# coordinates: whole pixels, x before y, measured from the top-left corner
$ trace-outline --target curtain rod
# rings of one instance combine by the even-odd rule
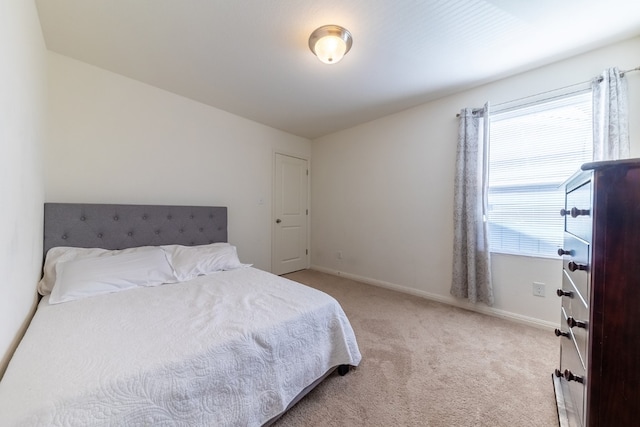
[[[493,106],[498,106],[502,105],[516,101],[524,100],[533,97],[537,97],[543,95],[547,93],[554,92],[589,83],[591,80],[573,84],[556,89],[528,96],[514,100],[509,101],[497,104]],[[620,71],[621,77],[628,73],[636,71],[640,71],[640,66],[627,70]],[[472,112],[474,114],[483,110],[481,107],[477,109],[473,109]],[[599,83],[604,79],[600,76],[595,77]],[[460,117],[460,113],[456,113],[456,117]]]

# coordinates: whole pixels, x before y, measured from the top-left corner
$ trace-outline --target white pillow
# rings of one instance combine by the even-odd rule
[[[172,254],[177,250],[184,248],[198,248],[221,247],[226,247],[231,246],[230,243],[223,242],[210,243],[212,244],[193,246],[187,246],[175,244],[171,245],[163,245],[158,247],[162,248],[166,252],[169,262],[171,263]]]
[[[110,250],[99,248],[60,247],[54,247],[48,250],[43,270],[43,276],[38,285],[38,291],[42,296],[50,294],[56,280],[56,265],[59,263],[74,260],[107,256],[123,253],[131,253],[148,250],[150,248],[158,248],[155,246],[143,246],[117,250]]]
[[[110,251],[105,249],[95,248],[60,247],[54,247],[49,249],[46,255],[43,271],[43,276],[38,285],[38,291],[42,296],[50,294],[54,286],[56,279],[56,264],[76,259],[80,259],[101,256],[107,254],[111,254],[115,251]]]
[[[236,247],[225,243],[216,243],[207,245],[191,246],[172,245],[163,247],[167,252],[168,259],[175,272],[177,280],[182,281],[186,281],[201,275],[206,275],[217,271],[230,270],[246,266],[238,260]]]
[[[117,292],[135,287],[150,286],[176,282],[176,278],[163,250],[159,248],[149,247],[137,251],[121,252],[107,256],[92,257],[60,262],[56,263],[56,280],[49,300],[50,304],[55,304],[103,294]]]

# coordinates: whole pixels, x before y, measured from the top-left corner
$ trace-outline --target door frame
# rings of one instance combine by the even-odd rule
[[[274,150],[272,157],[272,175],[271,216],[270,220],[271,228],[271,272],[276,272],[276,262],[275,255],[277,254],[275,237],[276,229],[276,161],[277,155],[281,155],[295,158],[306,161],[308,173],[307,178],[307,204],[306,208],[309,213],[306,217],[306,237],[308,252],[306,256],[306,269],[310,268],[311,252],[311,217],[312,213],[310,208],[311,202],[311,161],[310,157],[299,153],[294,153],[281,150]]]

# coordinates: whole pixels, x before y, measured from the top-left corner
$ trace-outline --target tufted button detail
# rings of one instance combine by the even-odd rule
[[[203,228],[199,228],[199,231],[202,232],[205,230]]]
[[[87,219],[83,216],[81,216],[80,219],[81,221],[85,221]]]
[[[156,235],[159,235],[160,233],[159,229],[158,231],[157,229],[155,232]]]
[[[167,215],[167,219],[170,220],[172,219],[172,215]]]
[[[214,217],[213,213],[212,215],[211,213],[209,216],[210,219],[213,219]]]
[[[195,244],[195,242],[191,241],[189,244],[189,245],[194,246]]]
[[[132,232],[128,232],[127,234],[130,238],[133,234]]]
[[[118,221],[119,219],[119,218],[117,215],[113,217],[114,222],[115,221]]]
[[[194,215],[192,213],[190,216],[190,219],[194,219]]]
[[[143,221],[144,220],[147,220],[147,215],[146,214],[142,216]]]
[[[184,229],[180,228],[182,229],[179,229],[179,233],[184,233]]]
[[[64,240],[65,240],[69,237],[67,235],[63,235],[60,237]]]
[[[102,233],[98,233],[97,236],[98,238],[102,238],[103,236],[103,234]]]

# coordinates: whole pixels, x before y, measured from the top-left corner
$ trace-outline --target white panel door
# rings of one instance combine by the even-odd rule
[[[274,221],[274,238],[272,268],[274,273],[279,275],[307,268],[308,264],[308,244],[307,240],[308,218],[308,166],[306,160],[276,153],[275,158]]]

